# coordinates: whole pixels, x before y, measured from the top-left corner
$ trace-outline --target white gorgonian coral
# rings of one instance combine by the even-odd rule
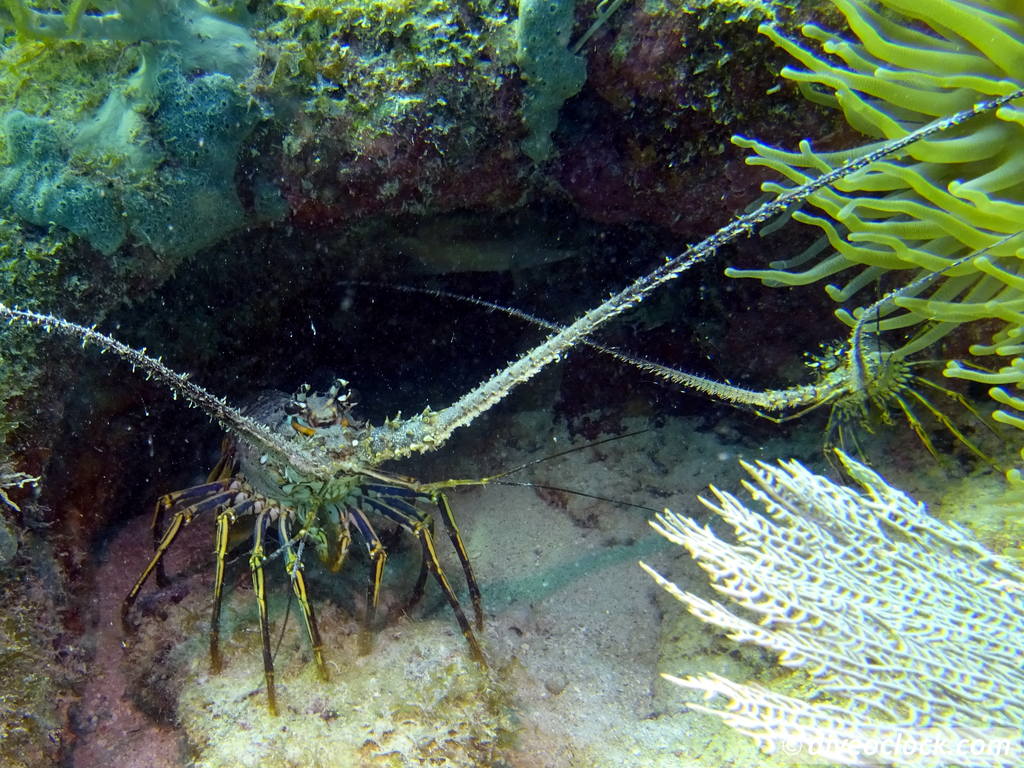
[[[754,480],[743,483],[752,498],[764,506],[765,514],[754,512],[730,494],[712,488],[716,501],[701,501],[734,528],[737,544],[727,543],[691,520],[666,510],[651,524],[666,538],[688,549],[711,578],[714,588],[733,603],[729,606],[686,592],[645,566],[655,579],[702,620],[726,629],[732,638],[778,652],[781,665],[804,668],[814,679],[816,693],[807,701],[716,676],[666,678],[682,686],[727,699],[723,706],[691,704],[692,708],[715,714],[771,751],[780,748],[821,758],[815,762],[880,762],[898,765],[1019,765],[1024,758],[1020,741],[1024,712],[1024,574],[1011,563],[987,550],[963,529],[932,518],[924,506],[886,483],[878,474],[841,453],[838,457],[863,490],[840,486],[792,461],[744,466]]]

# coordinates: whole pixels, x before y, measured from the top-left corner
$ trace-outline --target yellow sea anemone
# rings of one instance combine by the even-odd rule
[[[838,302],[855,301],[865,287],[887,275],[910,288],[890,302],[876,326],[884,331],[903,331],[901,342],[891,343],[903,357],[926,347],[965,323],[987,320],[995,324],[990,343],[971,346],[971,355],[996,357],[993,371],[952,359],[943,374],[993,385],[989,393],[1000,406],[993,418],[1024,429],[1024,237],[1011,237],[1024,229],[1024,109],[1007,106],[935,138],[913,144],[903,155],[880,162],[808,198],[816,212],[796,212],[793,217],[822,229],[831,251],[819,260],[814,249],[763,270],[728,270],[729,275],[758,278],[772,284],[799,285],[836,277],[826,290]],[[1008,93],[1024,84],[1024,24],[1019,3],[1006,0],[877,0],[832,0],[849,24],[849,38],[814,25],[803,26],[803,41],[790,40],[768,24],[760,30],[803,65],[782,70],[813,101],[838,106],[854,129],[883,140],[899,137],[940,115],[949,114],[992,96]],[[815,152],[805,140],[796,152],[781,151],[740,136],[735,142],[756,152],[748,162],[776,169],[796,187],[862,152]],[[860,308],[836,312],[851,327],[869,299]],[[778,194],[791,186],[770,182],[765,189]],[[1011,481],[1024,482],[1020,470],[1011,471]]]

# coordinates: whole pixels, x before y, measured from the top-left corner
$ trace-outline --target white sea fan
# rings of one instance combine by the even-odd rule
[[[1007,560],[988,551],[965,530],[930,517],[924,505],[891,486],[873,471],[840,452],[838,457],[863,490],[844,487],[811,472],[795,461],[743,466],[754,480],[743,482],[752,499],[763,505],[765,514],[754,512],[733,496],[711,487],[716,501],[700,500],[732,526],[738,543],[727,543],[691,520],[666,510],[651,525],[665,537],[688,549],[709,576],[715,589],[733,602],[729,607],[683,591],[642,563],[647,571],[698,618],[728,630],[730,637],[777,651],[781,665],[806,669],[815,679],[817,693],[807,701],[716,676],[666,678],[681,686],[727,699],[723,705],[690,704],[691,708],[714,714],[770,751],[788,751],[796,760],[853,764],[1010,766],[1024,763],[1020,733],[1024,717],[1024,574]]]

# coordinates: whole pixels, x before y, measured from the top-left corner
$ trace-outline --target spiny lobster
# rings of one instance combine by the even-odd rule
[[[645,299],[654,289],[712,256],[720,247],[795,206],[811,194],[911,144],[1023,96],[1024,88],[936,121],[879,146],[740,217],[614,295],[564,328],[549,323],[550,337],[442,411],[426,410],[410,419],[392,419],[379,426],[358,424],[352,417],[343,380],[321,397],[303,390],[285,405],[271,404],[256,414],[245,414],[152,357],[96,330],[47,314],[0,305],[0,314],[10,322],[42,327],[114,353],[220,423],[230,436],[221,459],[206,483],[161,497],[154,517],[155,553],[124,601],[124,617],[152,572],[163,578],[161,560],[182,527],[199,514],[215,513],[217,534],[215,592],[210,641],[211,666],[219,668],[219,621],[225,559],[232,526],[243,520],[253,523],[249,559],[258,607],[269,708],[276,712],[273,664],[269,638],[263,567],[267,559],[267,530],[273,522],[278,528],[281,556],[300,607],[319,674],[326,676],[319,633],[302,574],[304,549],[312,547],[331,568],[340,568],[351,542],[350,528],[355,528],[368,553],[372,568],[364,629],[368,629],[376,605],[386,553],[371,523],[371,516],[392,521],[418,538],[425,557],[416,593],[422,589],[428,570],[446,595],[474,657],[483,662],[483,652],[438,561],[432,535],[432,515],[426,505],[436,505],[461,562],[473,602],[477,628],[482,624],[480,597],[464,546],[443,490],[464,480],[425,485],[377,468],[384,462],[437,448],[459,427],[467,424],[576,345],[584,342],[597,327]],[[770,400],[780,408],[803,408],[836,400],[865,406],[887,379],[899,387],[902,377],[889,375],[888,362],[862,350],[856,333],[842,364],[837,366],[827,385],[776,393]],[[697,376],[680,382],[723,399],[731,399],[724,386],[702,387]],[[164,515],[172,515],[167,530],[160,532]]]

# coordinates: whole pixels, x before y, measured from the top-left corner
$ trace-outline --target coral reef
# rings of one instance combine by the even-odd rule
[[[192,0],[137,3],[53,3],[45,7],[13,0],[0,10],[7,23],[1,52],[0,102],[3,106],[3,243],[13,284],[3,288],[3,301],[57,309],[86,323],[100,322],[119,303],[140,301],[197,252],[245,229],[290,215],[289,224],[312,229],[366,226],[369,215],[418,215],[464,209],[501,213],[531,202],[542,217],[553,200],[602,221],[654,223],[692,234],[751,195],[757,179],[733,177],[730,196],[707,193],[740,163],[717,155],[735,120],[766,136],[780,106],[763,115],[746,92],[717,93],[712,109],[697,97],[716,90],[716,79],[767,88],[771,76],[761,63],[773,55],[771,45],[753,35],[758,3],[700,4],[682,9],[682,22],[668,6],[625,5],[585,43],[591,82],[574,101],[587,106],[575,112],[570,131],[553,138],[572,163],[537,172],[522,152],[522,83],[517,77],[518,40],[514,10],[499,2],[323,2],[261,3],[250,13],[237,4],[208,5]],[[35,338],[14,333],[2,372],[8,417],[50,435],[60,414],[60,383],[67,377],[54,358],[41,359]],[[672,132],[662,128],[676,111],[676,100],[658,93],[665,80],[686,82],[685,101],[717,126],[676,121]],[[36,388],[44,377],[54,393],[52,409],[28,418],[18,394]],[[697,77],[681,63],[714,50],[724,69],[697,67],[708,74]],[[727,170],[694,175],[691,168],[703,158]],[[629,114],[633,136],[610,135]],[[590,8],[580,7],[576,26],[589,24]],[[747,69],[759,71],[764,81],[732,74]],[[607,114],[608,119],[580,121],[583,114]],[[673,213],[677,204],[690,212],[685,218]],[[42,458],[49,446],[30,445]],[[238,252],[254,247],[242,237]],[[239,272],[253,268],[239,257]],[[657,203],[668,194],[674,206]]]
[[[261,36],[276,64],[257,89],[287,127],[280,158],[286,195],[296,220],[305,226],[334,227],[375,213],[428,215],[461,209],[500,212],[522,205],[567,201],[587,218],[606,223],[653,223],[689,236],[722,219],[750,197],[754,180],[727,139],[739,123],[770,137],[778,129],[777,113],[794,110],[754,98],[773,84],[767,61],[783,58],[754,33],[757,21],[769,17],[770,5],[754,2],[697,2],[681,4],[626,4],[574,54],[565,48],[592,9],[559,2],[556,23],[538,14],[552,4],[522,4],[517,17],[504,3],[480,0],[454,8],[428,0],[386,4],[351,0],[329,6],[311,2],[281,4],[282,18],[270,18]],[[721,187],[724,173],[731,195],[707,194],[709,186]],[[818,116],[790,130],[809,132]]]
[[[122,43],[141,43],[171,49],[186,68],[223,73],[239,78],[247,77],[254,62],[257,48],[242,26],[224,16],[216,9],[198,0],[156,0],[100,2],[58,2],[55,8],[40,9],[22,0],[5,0],[0,13],[6,15],[21,38],[50,42],[56,40],[115,41]],[[223,10],[231,12],[233,4],[226,4]]]
[[[336,495],[347,483],[346,478],[362,476],[388,483],[386,473],[375,475],[366,471],[386,461],[439,449],[456,429],[468,425],[575,346],[585,343],[595,330],[645,300],[654,290],[714,256],[721,248],[829,186],[917,142],[952,129],[1024,95],[1023,88],[934,121],[892,141],[885,142],[818,177],[739,216],[694,245],[634,281],[564,327],[522,316],[556,332],[437,412],[428,406],[415,416],[386,418],[381,425],[355,424],[348,419],[349,397],[346,380],[337,378],[325,400],[324,412],[304,426],[295,420],[305,411],[305,395],[296,395],[291,414],[275,431],[255,416],[245,414],[155,358],[100,331],[51,314],[13,308],[0,303],[0,314],[11,322],[64,335],[114,354],[217,422],[250,450],[267,451],[258,464],[280,463],[270,487],[288,496],[297,485],[320,500],[313,509],[345,500],[347,492]],[[857,352],[859,338],[855,335],[851,344],[850,365],[825,385],[827,392],[837,391],[876,399],[876,395],[864,394],[864,359]],[[729,385],[709,384],[706,380],[599,348],[675,382],[692,383],[697,389],[729,400],[722,392],[745,392]],[[808,400],[825,402],[814,385],[771,395],[782,399],[784,407],[805,407]],[[177,514],[173,530],[191,515],[184,506]],[[224,466],[226,474],[211,479],[219,482],[233,473],[233,459]],[[245,493],[236,500],[250,508],[254,505]],[[442,487],[421,489],[429,499]],[[395,477],[393,485],[405,487],[406,483]],[[243,450],[239,455],[242,465],[246,461]]]
[[[704,234],[751,200],[751,173],[728,140],[737,130],[780,140],[780,127],[792,135],[819,135],[832,132],[839,121],[822,110],[798,108],[790,101],[799,95],[787,89],[771,100],[763,96],[776,86],[775,70],[785,61],[753,33],[759,22],[772,19],[788,29],[796,20],[784,5],[745,0],[691,0],[687,2],[626,3],[586,46],[588,81],[582,95],[568,104],[556,139],[561,153],[551,172],[582,213],[603,223],[651,222],[687,239]],[[813,3],[799,12],[815,13]]]
[[[260,35],[274,60],[273,69],[257,90],[272,103],[286,130],[280,148],[285,193],[297,222],[320,227],[353,221],[368,214],[423,213],[469,206],[497,210],[511,206],[517,198],[515,161],[511,147],[512,136],[503,122],[502,105],[513,99],[511,71],[515,45],[502,3],[481,1],[456,6],[436,0],[407,0],[400,3],[356,0],[334,3],[313,1],[280,3]]]
[[[143,3],[55,3],[43,7],[11,0],[0,11],[4,29],[0,57],[0,215],[0,293],[7,302],[57,307],[88,322],[100,321],[114,306],[145,294],[169,276],[187,257],[249,224],[279,215],[256,179],[242,202],[235,179],[241,147],[264,114],[240,88],[256,63],[257,49],[241,18],[193,1]],[[70,372],[57,355],[47,355],[42,341],[15,332],[7,335],[0,378],[0,399],[4,404],[3,436],[22,423],[26,435],[14,437],[27,468],[36,473],[44,469],[63,408],[62,388]],[[42,390],[51,394],[48,408],[30,407],[23,393]]]
[[[496,1],[287,0],[239,5],[191,1],[22,4],[3,3],[18,33],[5,36],[0,96],[4,109],[0,300],[107,327],[132,347],[158,349],[184,386],[186,373],[239,406],[265,386],[289,389],[344,373],[363,385],[364,417],[382,426],[354,453],[368,462],[436,446],[448,436],[430,410],[404,424],[395,411],[457,401],[487,372],[534,345],[530,329],[507,332],[494,317],[383,298],[342,280],[429,272],[435,284],[531,304],[539,315],[572,318],[601,301],[608,286],[650,270],[681,237],[712,230],[748,202],[759,179],[725,138],[736,129],[768,138],[829,133],[841,119],[815,107],[790,119],[796,89],[781,87],[779,100],[764,101],[784,52],[752,30],[781,10],[755,2],[624,3],[572,56],[587,59],[587,79],[575,94],[551,98],[538,158],[524,152],[526,92],[538,82],[521,63],[514,8]],[[476,523],[492,574],[484,589],[513,607],[487,619],[496,662],[489,674],[474,667],[446,616],[389,621],[371,658],[358,657],[349,608],[366,583],[316,584],[335,669],[327,687],[314,680],[292,605],[277,660],[284,716],[274,721],[265,712],[252,594],[236,586],[229,602],[225,674],[206,674],[210,539],[193,539],[192,560],[175,585],[138,605],[147,620],[124,665],[114,620],[136,560],[150,556],[143,523],[116,549],[110,527],[160,494],[195,483],[217,442],[216,430],[154,386],[132,385],[103,359],[83,373],[74,347],[44,346],[22,329],[6,329],[1,370],[6,431],[23,422],[13,441],[22,470],[43,475],[44,517],[73,588],[74,617],[39,617],[108,644],[91,669],[117,669],[122,678],[96,674],[66,730],[82,737],[73,759],[107,765],[139,733],[151,750],[175,743],[179,719],[198,765],[331,764],[332,754],[359,754],[368,765],[426,763],[662,766],[678,760],[664,735],[677,729],[651,700],[648,684],[658,617],[631,563],[658,540],[642,533],[642,519],[571,501],[538,511],[511,496]],[[623,494],[656,506],[668,467],[695,444],[686,476],[723,471],[719,456],[764,449],[748,425],[718,424],[708,415],[657,456],[648,479],[631,478]],[[445,419],[448,432],[476,418],[539,366],[518,369]],[[729,317],[741,300],[709,279],[686,295]],[[47,681],[48,707],[68,684],[52,653],[27,659]],[[492,431],[481,431],[465,450],[468,477],[485,472],[481,445],[498,445]],[[585,482],[635,458],[605,446]],[[542,736],[509,746],[513,706]],[[582,2],[562,26],[578,35],[601,10]],[[553,362],[589,330],[578,330],[528,363]],[[566,437],[528,428],[535,456]],[[492,214],[507,212],[501,237],[477,235]],[[590,376],[599,392],[618,385],[636,400],[636,379],[614,382]],[[285,588],[270,593],[275,617],[289,613]],[[62,716],[51,710],[31,737],[35,744]],[[303,451],[290,452],[299,469],[324,470]],[[629,692],[596,711],[582,709],[612,691]],[[601,657],[600,667],[582,671],[584,648]],[[717,251],[722,233],[704,243],[698,261]],[[620,295],[616,313],[642,300],[636,293]],[[594,433],[623,419],[594,415]],[[743,219],[726,236],[745,234],[758,219]],[[543,670],[516,666],[537,656],[544,648]],[[19,542],[27,521],[7,516]],[[656,324],[668,309],[634,320]],[[689,327],[673,344],[692,347]],[[152,752],[132,751],[131,758],[144,765]],[[448,464],[432,478],[459,476]],[[553,377],[537,400],[559,389]],[[53,444],[61,451],[43,474]],[[81,396],[65,397],[72,379]]]

